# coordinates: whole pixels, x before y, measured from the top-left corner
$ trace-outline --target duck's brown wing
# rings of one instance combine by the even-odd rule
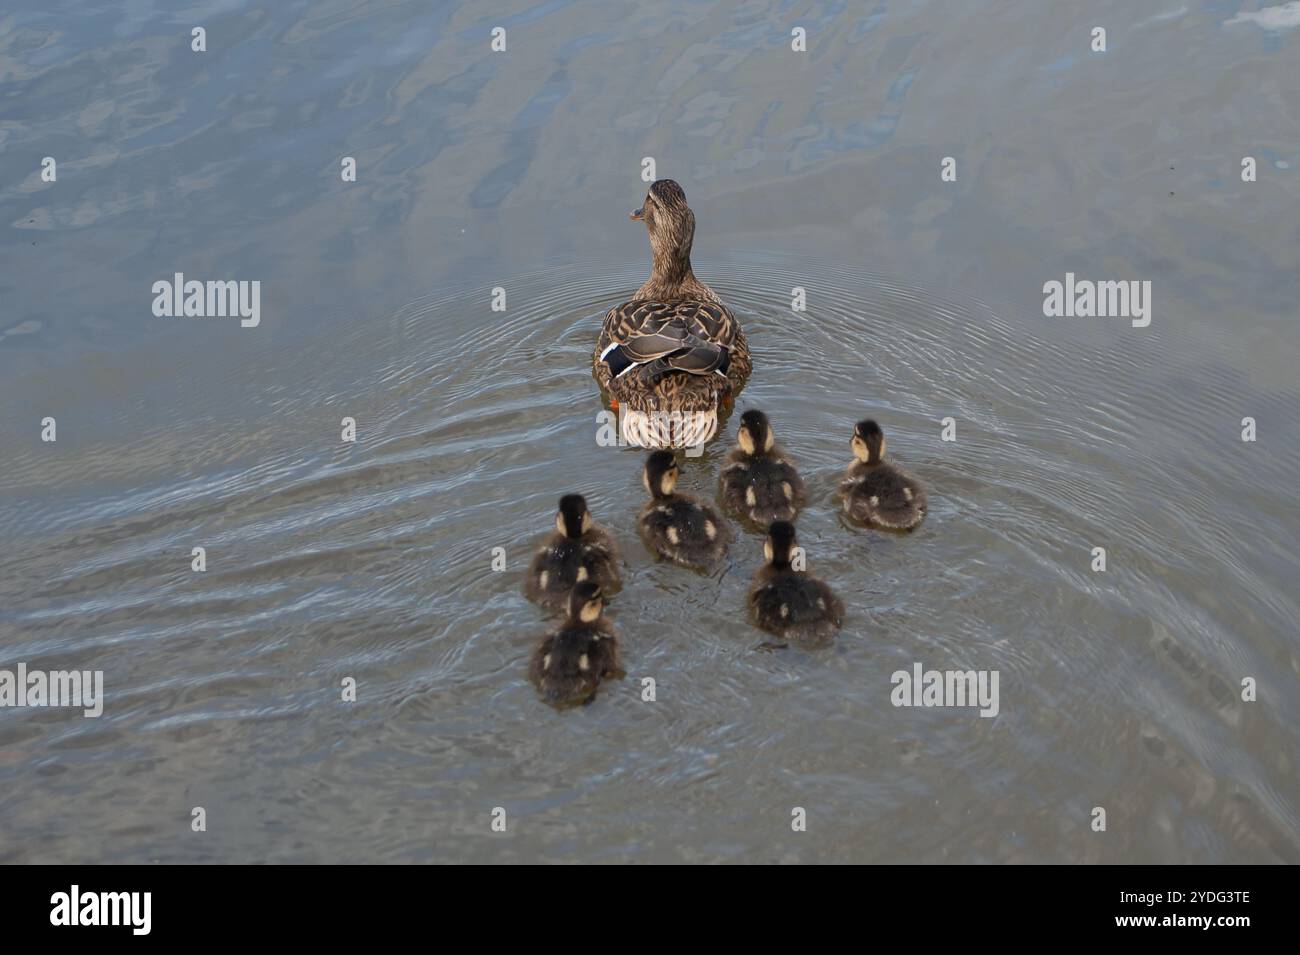
[[[682,371],[693,375],[726,374],[730,361],[730,350],[740,328],[728,309],[719,303],[700,301],[665,302],[634,300],[614,308],[607,314],[597,348],[596,362],[606,365],[605,374],[608,381],[625,374],[634,374],[651,383],[670,371]]]

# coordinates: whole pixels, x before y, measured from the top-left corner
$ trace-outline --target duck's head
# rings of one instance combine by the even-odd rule
[[[631,219],[644,222],[648,231],[653,256],[657,268],[666,269],[680,268],[684,263],[688,268],[695,227],[695,216],[687,204],[684,192],[678,183],[672,180],[658,180],[651,185],[642,206],[630,214]]]
[[[863,420],[856,425],[851,440],[851,446],[856,458],[864,464],[877,464],[881,462],[885,448],[885,440],[882,430],[874,420]]]
[[[797,544],[794,525],[789,522],[778,520],[770,525],[767,538],[764,544],[765,557],[769,563],[778,568],[784,568],[790,566],[793,552]]]
[[[667,450],[654,451],[647,459],[644,468],[643,481],[648,491],[656,498],[670,496],[674,491],[679,473],[679,469],[673,453]]]
[[[578,494],[570,494],[560,498],[556,519],[556,527],[559,532],[570,539],[579,539],[591,526],[592,520],[584,497]]]
[[[774,438],[768,418],[763,412],[756,410],[747,410],[741,417],[737,438],[738,447],[747,455],[770,451],[774,444]]]
[[[585,623],[594,623],[600,618],[604,604],[603,590],[600,585],[589,580],[576,583],[570,593],[568,603],[568,612],[571,619]]]

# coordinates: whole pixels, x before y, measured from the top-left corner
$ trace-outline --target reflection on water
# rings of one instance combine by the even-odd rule
[[[189,16],[101,8],[63,17],[35,4],[0,24],[0,66],[18,94],[0,136],[6,154],[31,155],[32,175],[0,184],[8,313],[1,329],[0,664],[104,670],[105,716],[90,721],[59,710],[0,710],[0,774],[4,861],[638,860],[643,861],[1300,861],[1296,779],[1295,343],[1297,118],[1278,94],[1299,31],[1236,22],[1221,8],[1136,17],[1116,3],[1080,22],[1067,5],[883,5],[869,13],[800,13],[810,51],[794,60],[784,11],[641,4],[628,16],[559,3],[509,12],[342,3],[265,11],[235,3],[205,12],[210,52],[188,52]],[[642,452],[597,445],[599,398],[588,361],[601,316],[646,276],[644,230],[628,223],[644,155],[684,185],[697,213],[696,269],[742,317],[757,368],[737,407],[763,407],[810,488],[799,540],[848,607],[844,632],[831,650],[765,652],[743,609],[762,537],[741,527],[727,565],[710,577],[655,562],[635,537]],[[520,573],[563,492],[581,491],[624,549],[624,588],[609,604],[629,675],[586,708],[556,715],[525,681],[528,652],[549,623],[519,592]],[[835,497],[853,422],[870,413],[885,425],[891,454],[931,489],[926,523],[902,537],[848,527]],[[262,323],[152,317],[150,285],[175,274],[262,281]],[[1153,282],[1153,324],[1043,317],[1041,286],[1066,274]],[[924,667],[999,671],[1000,715],[890,706],[891,673]],[[683,464],[682,489],[712,498],[736,414],[719,441]],[[1092,16],[1110,24],[1105,61],[1087,52]],[[1260,181],[1239,183],[1240,153],[1258,157]],[[39,182],[39,157],[59,157],[58,183]],[[507,54],[485,52],[494,25],[509,31]],[[957,157],[958,182],[939,182],[940,158]],[[343,155],[358,157],[357,183],[338,179]],[[791,807],[808,809],[808,832],[790,832]],[[1107,834],[1088,830],[1093,806],[1107,808]],[[490,833],[492,807],[507,809],[509,832]],[[202,805],[209,832],[190,833],[190,808]],[[58,442],[38,440],[44,416],[58,419]],[[1259,681],[1259,702],[1241,702],[1242,678]],[[1260,423],[1258,442],[1239,440],[1246,415]],[[339,440],[343,417],[358,422],[355,445]],[[808,312],[790,310],[792,288],[806,289]],[[340,701],[344,678],[357,679],[357,703]]]

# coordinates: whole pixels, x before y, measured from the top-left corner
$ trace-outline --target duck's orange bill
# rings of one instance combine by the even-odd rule
[[[611,409],[617,411],[619,408],[619,403],[617,399],[610,398]]]

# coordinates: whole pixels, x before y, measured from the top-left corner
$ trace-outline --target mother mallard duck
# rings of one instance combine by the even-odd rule
[[[594,353],[596,378],[620,412],[622,436],[631,444],[649,448],[696,447],[713,438],[718,430],[718,407],[742,387],[752,368],[747,342],[737,320],[710,287],[696,278],[689,261],[696,221],[678,182],[660,179],[652,184],[641,208],[631,213],[631,219],[646,223],[652,252],[652,274],[630,300],[610,310],[605,319]]]

